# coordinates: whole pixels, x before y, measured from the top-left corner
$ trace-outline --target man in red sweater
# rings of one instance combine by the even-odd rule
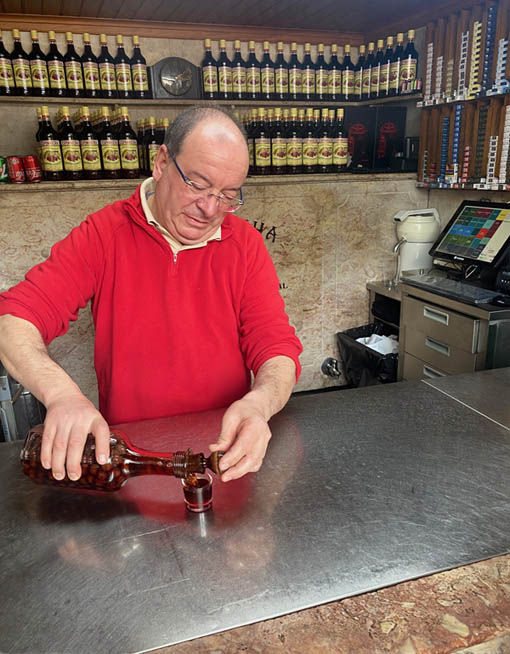
[[[224,482],[260,469],[271,435],[267,421],[286,404],[299,374],[301,345],[288,321],[279,292],[277,276],[259,232],[233,213],[242,203],[242,184],[248,171],[248,151],[242,127],[221,109],[197,106],[179,114],[154,162],[153,176],[138,187],[132,197],[96,211],[54,247],[48,260],[32,268],[21,283],[0,296],[0,358],[9,372],[36,396],[47,408],[41,455],[42,462],[59,480],[66,475],[77,480],[81,473],[80,461],[87,433],[95,434],[97,462],[105,462],[109,455],[109,425],[119,423],[226,407],[219,437],[209,449],[227,452],[221,460]],[[64,332],[90,299],[95,328],[95,364],[99,393],[99,412],[63,369],[50,358],[45,345]]]

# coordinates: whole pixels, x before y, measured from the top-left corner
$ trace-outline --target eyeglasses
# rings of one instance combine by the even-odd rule
[[[216,200],[217,206],[221,206],[222,209],[228,212],[235,212],[244,202],[242,194],[242,189],[239,189],[239,197],[235,197],[222,193],[216,194],[210,193],[209,188],[188,178],[183,172],[179,166],[174,156],[171,156],[172,160],[181,176],[183,180],[194,193],[196,195],[206,200],[211,194]]]

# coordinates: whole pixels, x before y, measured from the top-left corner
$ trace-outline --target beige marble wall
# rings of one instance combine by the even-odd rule
[[[368,322],[368,296],[365,286],[367,281],[388,278],[394,274],[395,264],[392,249],[396,241],[392,217],[397,210],[406,207],[414,208],[427,206],[427,192],[416,188],[412,176],[398,175],[361,177],[350,176],[275,178],[270,182],[259,179],[248,180],[245,188],[246,204],[240,215],[260,228],[280,278],[281,290],[291,321],[304,345],[302,359],[303,371],[297,390],[315,389],[338,383],[321,374],[320,365],[326,357],[339,357],[334,333]],[[88,183],[42,184],[37,191],[30,186],[3,187],[0,192],[0,290],[4,290],[22,279],[27,269],[47,256],[53,243],[64,236],[89,213],[132,192],[134,183],[119,181],[114,189],[111,184],[98,182],[92,189]],[[92,400],[96,402],[96,387],[92,361],[93,333],[90,312],[86,309],[68,333],[50,345],[51,354],[69,373]]]

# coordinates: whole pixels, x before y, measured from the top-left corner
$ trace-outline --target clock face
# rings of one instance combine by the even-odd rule
[[[176,58],[168,58],[165,62],[160,71],[160,81],[162,86],[170,95],[177,96],[183,95],[191,89],[193,78],[192,70],[188,62],[182,59]]]

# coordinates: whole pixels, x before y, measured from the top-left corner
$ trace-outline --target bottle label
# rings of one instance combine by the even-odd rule
[[[59,141],[51,139],[52,140],[43,140],[40,142],[41,154],[41,163],[43,170],[48,172],[53,171],[62,171],[63,169],[61,150]]]
[[[362,77],[362,92],[365,96],[370,94],[371,86],[371,73],[372,69],[371,68],[367,68],[363,70]]]
[[[302,70],[293,68],[289,70],[289,91],[292,95],[297,94],[302,94]]]
[[[246,75],[246,81],[247,91],[250,93],[261,93],[261,80],[260,69],[257,67],[248,67]]]
[[[218,92],[218,79],[217,70],[215,66],[210,65],[202,68],[203,82],[203,90],[206,92]]]
[[[297,166],[302,165],[303,161],[303,145],[301,139],[296,137],[290,137],[287,142],[287,166]]]
[[[275,80],[274,69],[267,67],[262,69],[261,74],[261,81],[262,93],[266,94],[270,94],[274,93],[275,89]]]
[[[82,71],[80,62],[74,61],[66,61],[65,66],[67,85],[69,89],[78,90],[83,90],[83,82]]]
[[[354,71],[347,69],[343,71],[342,80],[342,92],[344,96],[352,96],[354,93]]]
[[[158,153],[160,147],[157,143],[152,143],[148,145],[149,161],[149,166],[151,173],[154,167],[154,162]]]
[[[142,63],[134,63],[131,67],[133,86],[133,91],[148,91],[148,85],[147,66]]]
[[[31,73],[33,85],[34,88],[49,88],[49,84],[47,67],[45,62],[39,59],[35,59],[30,62]]]
[[[50,87],[53,89],[61,89],[66,88],[65,75],[65,71],[63,62],[59,60],[49,60],[48,63],[48,70]]]
[[[319,140],[318,151],[318,164],[322,166],[327,166],[333,164],[333,146],[332,139],[328,138],[322,138]]]
[[[226,66],[220,66],[218,72],[218,85],[220,93],[230,93],[232,90],[232,75],[231,68]]]
[[[390,71],[389,88],[392,90],[398,91],[399,87],[401,60],[396,60],[398,61],[393,62],[390,67]]]
[[[266,137],[263,137],[255,139],[255,165],[258,167],[263,167],[270,166],[271,162],[271,154],[270,139]]]
[[[61,143],[62,152],[64,169],[67,171],[82,171],[82,163],[80,145],[78,140],[62,140]]]
[[[84,170],[101,170],[101,161],[98,141],[94,139],[85,139],[81,141],[81,152]]]
[[[14,83],[14,75],[11,62],[10,60],[4,57],[0,56],[0,86],[13,88],[15,84]]]
[[[379,81],[380,92],[381,91],[387,94],[389,90],[390,76],[390,71],[391,63],[386,63],[381,66]]]
[[[417,60],[409,58],[402,60],[401,64],[400,77],[400,85],[410,82],[416,79]]]
[[[378,66],[374,66],[371,70],[371,82],[370,89],[371,93],[378,93],[379,91],[379,82],[380,70],[381,66],[380,65]]]
[[[109,62],[103,62],[99,64],[100,77],[101,89],[109,91],[116,90],[115,67],[113,63]]]
[[[303,161],[303,165],[307,166],[317,165],[318,155],[318,140],[311,138],[305,138],[303,141],[302,153]]]
[[[286,166],[287,162],[287,147],[286,140],[281,137],[274,137],[271,143],[271,153],[272,163],[274,167],[281,167]]]
[[[32,88],[32,81],[31,77],[29,61],[25,59],[14,59],[12,63],[13,67],[15,83],[17,87]]]
[[[246,68],[239,66],[232,68],[232,88],[234,93],[238,94],[246,92]]]
[[[328,86],[329,82],[328,77],[328,71],[325,69],[320,69],[316,71],[316,90],[317,94],[328,94]]]
[[[362,86],[363,74],[364,70],[359,70],[355,72],[354,83],[354,96],[359,98],[360,96],[361,98],[362,90]]]
[[[127,91],[132,91],[132,84],[131,71],[130,67],[128,63],[119,63],[115,65],[115,73],[117,88],[117,90],[126,92]]]
[[[137,142],[135,139],[120,139],[119,142],[121,165],[122,169],[139,169],[138,153],[138,149]]]
[[[283,68],[279,68],[275,70],[275,89],[277,94],[288,94],[288,73],[287,69]]]
[[[315,70],[308,68],[302,71],[302,92],[308,94],[306,95],[314,94],[315,90]]]
[[[254,165],[254,144],[252,139],[250,138],[248,141],[249,158],[249,162],[250,166]]]
[[[341,71],[338,69],[334,69],[329,71],[328,80],[328,84],[329,94],[336,95],[340,94],[341,88]]]
[[[348,159],[348,139],[344,137],[340,137],[333,140],[333,148],[332,159],[333,165],[347,165]]]
[[[110,139],[101,140],[101,149],[103,161],[103,166],[105,170],[120,170],[120,159],[118,143],[116,140]]]
[[[83,68],[83,72],[84,78],[85,88],[89,90],[99,90],[100,86],[100,81],[99,70],[98,66],[95,62],[87,61],[82,64]]]

